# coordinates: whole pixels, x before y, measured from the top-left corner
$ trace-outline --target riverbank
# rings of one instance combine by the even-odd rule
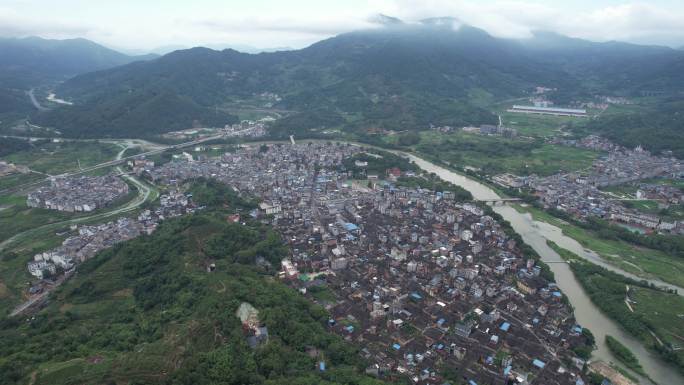
[[[675,349],[683,343],[680,335],[684,324],[681,317],[684,313],[684,298],[655,288],[643,282],[628,278],[591,263],[571,252],[560,247],[553,242],[547,241],[550,247],[556,251],[568,264],[578,280],[593,302],[607,315],[640,341],[653,352],[674,365],[684,374],[684,351]],[[639,374],[644,375],[643,369],[636,369],[625,363],[628,367]],[[611,343],[607,342],[609,349]]]
[[[578,243],[563,234],[560,228],[545,223],[534,221],[531,215],[521,213],[509,206],[497,206],[493,209],[510,223],[514,230],[521,235],[522,239],[534,249],[550,267],[556,278],[557,283],[574,307],[576,320],[581,324],[587,325],[596,337],[597,349],[592,356],[607,362],[618,360],[610,353],[605,343],[605,335],[612,335],[621,340],[637,357],[642,364],[646,373],[658,384],[671,384],[684,383],[684,377],[674,367],[667,364],[659,357],[648,351],[640,341],[627,333],[615,322],[602,313],[585,292],[569,267],[553,249],[546,244],[547,239],[561,244],[571,242]],[[475,198],[481,200],[500,199],[499,195],[490,188],[463,175],[434,164],[413,154],[401,153],[407,156],[425,171],[433,172],[445,180],[460,186],[471,192]],[[655,383],[639,375],[641,384]]]
[[[588,230],[572,224],[535,207],[515,204],[511,206],[521,213],[530,215],[536,221],[546,223],[560,229],[564,235],[576,241],[575,244],[569,243],[559,245],[592,262],[613,270],[621,274],[638,280],[645,279],[658,286],[666,287],[670,290],[676,290],[684,296],[684,260],[672,257],[660,251],[631,245],[625,241],[604,239]]]
[[[609,348],[614,355],[624,364],[633,371],[642,375],[646,375],[641,365],[638,360],[630,350],[623,345],[616,339],[608,334],[606,337],[606,343]]]

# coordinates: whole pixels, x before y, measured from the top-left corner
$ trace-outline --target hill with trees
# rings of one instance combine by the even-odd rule
[[[0,88],[26,89],[50,82],[63,80],[83,73],[106,69],[140,60],[146,60],[156,57],[151,55],[139,56],[129,56],[85,39],[71,39],[61,40],[45,39],[37,37],[28,37],[24,38],[0,38]]]
[[[0,38],[0,125],[7,125],[17,120],[25,118],[36,111],[27,94],[28,90],[35,87],[50,86],[79,74],[111,68],[140,60],[150,60],[156,55],[128,56],[85,39],[52,40],[33,37],[25,38]]]
[[[79,265],[77,274],[54,293],[47,307],[33,316],[0,319],[0,384],[62,384],[122,383],[133,384],[328,384],[381,384],[376,380],[361,374],[364,364],[357,349],[326,329],[328,314],[323,308],[310,302],[294,290],[273,279],[273,275],[286,251],[283,243],[275,232],[257,222],[233,223],[225,219],[234,212],[247,213],[254,203],[242,200],[227,187],[208,181],[198,181],[191,190],[208,208],[200,213],[163,222],[155,233],[116,246]],[[268,328],[268,341],[251,348],[236,312],[245,301],[257,309],[260,322]],[[326,371],[320,371],[317,364],[325,361]],[[213,271],[207,271],[210,264],[215,264]]]
[[[642,110],[627,113],[604,116],[591,121],[584,127],[578,127],[580,131],[595,133],[606,137],[626,147],[633,148],[640,145],[653,152],[658,153],[664,150],[672,151],[677,158],[684,158],[684,99],[676,98],[667,98],[651,105]]]

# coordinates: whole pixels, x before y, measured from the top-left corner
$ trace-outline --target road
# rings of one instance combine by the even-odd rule
[[[147,148],[156,149],[166,148],[169,146],[141,139],[90,139],[68,138],[65,139],[57,137],[26,136],[14,135],[0,135],[0,138],[10,138],[34,141],[43,140],[51,141],[57,139],[72,142],[95,142],[117,144],[127,144],[130,146],[136,145]]]
[[[0,243],[0,252],[8,246],[14,242],[25,237],[47,230],[54,229],[97,219],[101,219],[132,211],[136,209],[149,199],[153,191],[152,187],[132,176],[125,174],[123,170],[119,167],[117,171],[123,174],[122,177],[127,181],[136,186],[138,190],[137,196],[123,205],[115,208],[109,211],[99,213],[91,215],[43,225],[17,234]],[[122,149],[117,155],[116,160],[123,159],[123,155],[129,147],[122,145]]]
[[[148,151],[125,157],[121,157],[110,161],[91,166],[85,167],[80,170],[59,175],[62,177],[69,177],[91,172],[103,168],[120,165],[132,159],[142,156],[148,156],[158,154],[168,150],[179,149],[203,143],[209,141],[223,138],[223,135],[217,135],[170,146],[157,145],[155,149]],[[0,191],[0,195],[10,194],[17,191],[21,191],[31,187],[37,186],[46,182],[50,178],[45,178],[37,181],[24,184]],[[128,141],[134,144],[137,140],[128,139],[123,141]],[[121,143],[121,139],[115,143],[117,143],[117,144]]]
[[[143,203],[148,200],[151,194],[152,190],[147,184],[130,175],[126,174],[125,173],[121,166],[117,166],[117,172],[121,173],[122,178],[134,185],[135,185],[139,192],[138,196],[125,207],[123,208],[125,211],[129,211],[138,207]],[[116,160],[122,159],[123,155],[131,146],[127,144],[126,145],[118,144],[123,147],[121,151],[117,154]],[[124,211],[120,211],[114,214],[117,214]]]
[[[123,173],[121,168],[117,166],[117,171],[121,173],[123,178],[137,187],[139,192],[138,196],[124,205],[113,210],[92,215],[44,225],[26,231],[15,235],[0,243],[0,251],[4,250],[10,244],[26,236],[45,230],[62,227],[87,221],[104,218],[131,211],[137,208],[150,198],[153,189],[136,178]],[[122,147],[122,149],[113,160],[72,172],[60,175],[63,176],[73,176],[85,173],[102,168],[123,164],[130,159],[133,159],[142,155],[148,156],[160,153],[170,149],[175,149],[182,148],[221,138],[223,135],[217,135],[175,145],[167,146],[152,144],[155,149],[130,156],[124,157],[125,151],[132,146],[151,143],[136,139],[127,139],[114,141]],[[45,182],[50,178],[46,178],[41,180],[25,184],[1,191],[0,195],[22,190]]]
[[[122,206],[109,211],[92,215],[45,225],[17,234],[1,243],[0,244],[0,252],[13,242],[26,236],[42,231],[74,224],[97,219],[105,218],[137,209],[141,205],[149,199],[154,189],[132,176],[123,173],[120,165],[116,170],[123,174],[122,177],[137,187],[138,193],[136,197]],[[51,290],[46,289],[44,292],[17,306],[9,316],[14,316],[22,313],[47,299]],[[115,160],[119,160],[123,159],[123,155],[130,146],[126,144],[120,144],[122,149],[117,155]],[[57,287],[66,280],[67,276],[62,276],[55,284],[53,289]]]
[[[14,242],[28,236],[47,230],[54,229],[97,219],[101,219],[109,217],[134,210],[144,203],[148,199],[152,193],[152,188],[136,179],[127,175],[122,176],[135,185],[138,189],[138,194],[135,198],[123,205],[112,210],[88,216],[52,223],[37,227],[17,234],[0,243],[0,252]]]
[[[22,313],[36,305],[42,304],[48,297],[51,292],[55,288],[59,286],[67,279],[72,275],[70,274],[65,274],[57,279],[54,284],[51,290],[46,289],[41,293],[35,296],[19,305],[10,313],[10,317],[13,317]]]
[[[32,103],[39,111],[45,111],[49,110],[49,109],[41,105],[36,98],[34,94],[34,88],[32,88],[27,92]]]

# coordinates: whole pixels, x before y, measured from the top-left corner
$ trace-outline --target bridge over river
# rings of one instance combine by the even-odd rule
[[[495,199],[477,199],[475,200],[479,202],[490,203],[494,204],[499,203],[516,202],[520,202],[523,200],[520,198],[497,198]]]

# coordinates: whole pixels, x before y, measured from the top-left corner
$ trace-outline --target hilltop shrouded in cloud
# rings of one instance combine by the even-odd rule
[[[531,31],[544,30],[596,41],[616,40],[639,43],[681,46],[684,37],[684,2],[666,0],[644,1],[586,0],[559,2],[546,2],[531,0],[429,0],[395,0],[319,2],[295,0],[286,3],[273,0],[258,0],[246,4],[240,1],[199,0],[189,5],[183,1],[148,2],[142,3],[130,0],[94,6],[86,0],[64,0],[58,8],[45,6],[44,0],[13,0],[0,5],[0,36],[23,36],[36,35],[49,38],[85,37],[117,48],[152,50],[156,47],[172,45],[191,46],[217,46],[288,47],[300,48],[334,35],[355,30],[428,20],[432,23],[454,22],[467,24],[484,29],[494,36],[518,38],[531,36]]]

